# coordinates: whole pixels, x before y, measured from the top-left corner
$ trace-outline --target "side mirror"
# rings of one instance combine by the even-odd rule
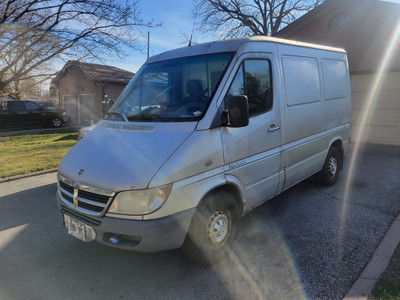
[[[244,127],[248,125],[249,123],[249,111],[248,100],[247,96],[243,95],[239,95],[241,96],[231,96],[229,99],[228,109],[227,112],[228,121],[227,123],[229,127]]]

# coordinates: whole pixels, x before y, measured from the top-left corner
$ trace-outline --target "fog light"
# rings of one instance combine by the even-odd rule
[[[119,236],[112,236],[109,238],[109,242],[115,245],[116,243],[117,245],[120,241],[121,240]]]
[[[133,248],[138,246],[141,242],[141,238],[136,236],[130,236],[121,234],[113,233],[104,233],[103,238],[103,242],[112,245],[119,247]]]

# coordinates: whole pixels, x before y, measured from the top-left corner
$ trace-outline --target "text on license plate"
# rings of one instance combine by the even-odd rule
[[[76,220],[69,218],[68,219],[68,233],[77,238],[83,241],[87,241],[86,234],[86,225]]]

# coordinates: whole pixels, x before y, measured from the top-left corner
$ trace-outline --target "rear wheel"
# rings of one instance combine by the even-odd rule
[[[341,157],[339,150],[336,147],[332,146],[329,151],[323,167],[321,171],[316,174],[316,177],[319,184],[326,186],[331,186],[335,184],[338,178],[339,174],[339,164]]]
[[[231,244],[236,232],[237,223],[239,219],[239,214],[235,200],[231,195],[225,192],[218,192],[206,197],[199,205],[194,216],[188,232],[187,237],[182,247],[183,252],[188,258],[196,263],[204,265],[211,265],[217,263],[223,259],[229,251]]]

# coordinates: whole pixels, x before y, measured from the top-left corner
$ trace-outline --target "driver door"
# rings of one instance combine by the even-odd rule
[[[281,121],[279,100],[274,95],[273,72],[272,59],[272,54],[253,54],[242,59],[236,70],[235,76],[225,97],[225,106],[230,96],[247,95],[249,104],[249,124],[245,127],[238,128],[222,127],[221,130],[224,152],[226,174],[237,177],[245,188],[246,196],[246,211],[272,197],[277,193],[281,163],[280,151],[281,147]]]

